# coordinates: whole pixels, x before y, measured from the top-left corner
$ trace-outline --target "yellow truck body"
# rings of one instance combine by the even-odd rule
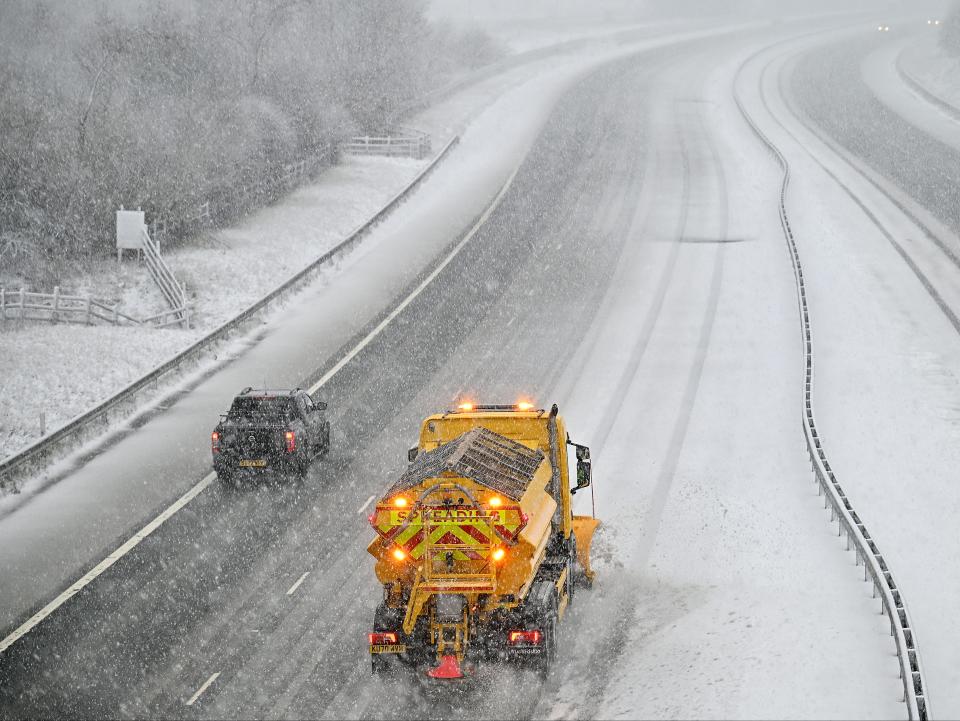
[[[591,516],[573,516],[571,494],[590,485],[589,448],[571,443],[555,405],[549,412],[522,406],[474,406],[466,404],[455,411],[430,416],[422,422],[418,444],[410,453],[410,466],[378,501],[369,520],[377,535],[367,549],[376,560],[375,572],[385,591],[375,617],[370,643],[374,671],[386,670],[393,659],[428,667],[430,676],[456,679],[463,675],[461,664],[491,657],[531,661],[545,673],[556,654],[555,628],[573,597],[574,584],[590,585],[595,577],[589,563],[589,547],[598,521]],[[577,448],[577,483],[571,486],[568,447]]]

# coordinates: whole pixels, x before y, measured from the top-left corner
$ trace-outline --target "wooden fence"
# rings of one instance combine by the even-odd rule
[[[423,159],[431,153],[431,143],[429,135],[416,131],[402,130],[396,135],[374,136],[357,136],[340,146],[342,152],[349,155],[374,155],[411,157],[417,159]]]
[[[90,324],[96,321],[102,321],[116,325],[124,324],[141,325],[142,321],[120,312],[116,304],[111,305],[87,296],[64,295],[57,286],[52,294],[33,292],[27,292],[24,288],[12,292],[0,287],[0,322],[15,320],[21,323],[28,320]]]

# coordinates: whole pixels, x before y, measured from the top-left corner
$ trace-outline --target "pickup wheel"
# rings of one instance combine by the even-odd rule
[[[330,422],[324,422],[318,441],[318,455],[325,456],[330,450]]]
[[[295,476],[298,481],[302,481],[305,480],[308,474],[311,462],[311,458],[305,454],[295,463]]]
[[[389,672],[389,660],[379,655],[373,655],[371,658],[371,664],[372,674],[375,676],[383,676]]]

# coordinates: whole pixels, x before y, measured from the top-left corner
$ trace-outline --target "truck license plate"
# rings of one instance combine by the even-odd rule
[[[261,468],[266,467],[266,459],[254,459],[252,460],[239,460],[239,467],[252,467]]]
[[[405,644],[379,644],[370,646],[370,653],[373,654],[396,653],[402,653],[406,651],[406,647]]]

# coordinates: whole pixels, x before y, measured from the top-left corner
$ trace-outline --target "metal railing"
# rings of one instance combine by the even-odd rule
[[[454,136],[419,174],[381,209],[353,231],[342,241],[259,300],[209,334],[100,404],[78,416],[26,448],[0,462],[0,492],[19,492],[18,481],[42,468],[87,438],[103,434],[114,413],[118,419],[135,413],[137,395],[148,389],[155,389],[161,378],[198,362],[204,352],[242,328],[277,300],[294,291],[311,279],[314,273],[350,249],[410,196],[459,142],[459,136]]]
[[[790,166],[786,157],[776,145],[762,130],[743,105],[739,93],[734,91],[734,99],[740,112],[754,133],[776,158],[783,171],[779,200],[779,213],[781,225],[791,258],[797,292],[805,373],[802,413],[802,427],[819,494],[824,495],[824,507],[831,509],[831,520],[838,523],[838,535],[846,534],[847,550],[854,550],[857,565],[864,564],[864,581],[871,581],[874,596],[881,599],[881,612],[887,615],[890,622],[890,633],[895,641],[905,702],[910,720],[925,721],[930,718],[921,663],[911,620],[900,591],[878,547],[838,482],[828,460],[815,422],[813,405],[814,361],[810,316],[803,270],[796,242],[786,209],[786,195],[790,180]],[[744,61],[737,73],[737,79],[745,67],[758,53]]]

